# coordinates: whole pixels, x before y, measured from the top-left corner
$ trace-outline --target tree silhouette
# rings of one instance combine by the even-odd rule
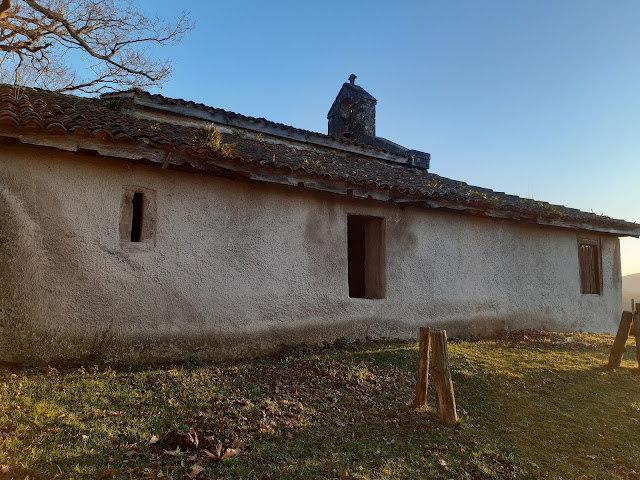
[[[147,87],[162,84],[171,73],[171,65],[166,61],[156,59],[148,54],[147,49],[152,44],[166,45],[176,43],[193,27],[193,23],[184,12],[172,23],[145,15],[129,3],[107,0],[2,0],[0,4],[0,81],[7,83],[37,86],[60,92],[77,91],[92,93],[135,87]],[[81,70],[72,68],[72,64],[80,64],[84,66]]]

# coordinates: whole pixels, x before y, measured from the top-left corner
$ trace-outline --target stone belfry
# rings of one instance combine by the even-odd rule
[[[343,84],[327,115],[328,121],[328,135],[338,138],[345,138],[355,142],[407,157],[407,164],[422,169],[428,169],[430,164],[430,153],[409,149],[387,139],[376,135],[375,121],[377,100],[361,87],[355,84],[356,75],[351,74],[348,83]]]
[[[351,74],[349,78],[349,82],[343,84],[327,115],[328,121],[328,135],[336,137],[344,137],[357,142],[361,141],[366,137],[375,137],[375,113],[377,100],[361,87],[355,84],[356,75]]]

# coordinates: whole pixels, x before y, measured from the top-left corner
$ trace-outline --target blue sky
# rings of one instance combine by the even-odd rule
[[[174,75],[160,93],[324,133],[327,127],[326,114],[342,83],[354,72],[359,78],[355,81],[377,98],[377,134],[403,145],[432,153],[431,172],[480,186],[640,223],[640,2],[575,0],[360,1],[285,2],[281,1],[185,2],[140,0],[141,9],[164,18],[176,17],[184,5],[197,25],[179,45],[157,51],[174,63]],[[640,273],[640,239],[621,239],[623,274]]]

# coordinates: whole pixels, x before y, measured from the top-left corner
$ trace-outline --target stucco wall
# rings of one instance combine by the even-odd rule
[[[481,219],[293,188],[221,179],[88,156],[59,153],[50,150],[7,147],[0,152],[0,361],[54,361],[97,357],[136,361],[149,361],[191,357],[228,358],[270,352],[284,344],[329,341],[339,338],[390,337],[415,338],[418,326],[444,326],[452,333],[487,333],[495,329],[536,328],[614,332],[622,309],[618,238],[602,234],[603,295],[581,295],[576,233],[498,220]],[[347,214],[383,216],[386,227],[386,299],[349,299],[347,268]],[[120,243],[121,202],[124,189],[133,185],[156,191],[157,222],[154,248],[124,248]]]

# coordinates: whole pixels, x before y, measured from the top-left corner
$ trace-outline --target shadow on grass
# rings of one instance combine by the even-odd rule
[[[520,374],[513,377],[509,371],[497,369],[489,373],[487,381],[474,385],[474,390],[484,390],[485,405],[490,405],[491,415],[483,413],[479,423],[493,438],[497,438],[526,464],[537,465],[547,478],[640,478],[635,472],[640,456],[636,453],[638,441],[635,433],[640,416],[637,392],[640,385],[638,368],[625,365],[614,371],[607,369],[608,348],[601,348],[596,356],[583,356],[594,351],[592,347],[577,349],[573,346],[564,349],[553,347],[558,353],[546,366],[542,363],[535,369],[513,369]],[[458,388],[462,398],[470,398],[470,393]],[[458,377],[458,386],[465,385]],[[536,351],[535,355],[545,355]]]
[[[637,368],[630,368],[628,353],[621,368],[612,372],[604,367],[609,350],[587,346],[583,349],[555,344],[547,350],[534,345],[479,341],[450,345],[451,367],[460,421],[455,427],[442,427],[434,415],[434,391],[429,390],[429,410],[420,413],[411,409],[417,362],[416,343],[379,343],[291,358],[267,359],[220,365],[150,367],[80,374],[72,372],[51,376],[33,374],[14,381],[14,388],[22,394],[8,401],[24,410],[6,410],[2,422],[29,422],[34,430],[61,423],[62,431],[46,436],[31,436],[28,443],[38,451],[23,455],[22,462],[50,462],[35,469],[38,479],[58,474],[57,460],[66,477],[94,478],[108,468],[104,458],[114,457],[113,469],[119,477],[133,466],[150,476],[174,467],[173,478],[180,478],[190,471],[192,452],[177,452],[173,457],[163,454],[168,445],[149,446],[147,440],[154,433],[164,439],[170,431],[188,432],[193,427],[201,437],[212,436],[230,449],[234,439],[245,439],[249,448],[227,462],[214,463],[205,459],[201,448],[195,453],[211,478],[328,478],[348,476],[372,480],[386,478],[567,478],[634,478],[633,467],[640,463],[636,430],[640,420],[639,377]],[[109,436],[117,436],[120,442],[138,443],[136,454],[128,459],[123,448],[113,446]],[[47,450],[60,443],[73,444],[58,456],[47,456]],[[80,436],[84,428],[90,430],[90,445],[83,451]],[[35,415],[39,409],[51,408],[49,416],[39,420]]]
[[[612,339],[582,334],[575,335],[557,334],[550,340],[548,335],[538,335],[529,343],[526,332],[496,341],[464,342],[451,348],[451,367],[461,425],[460,431],[449,437],[449,441],[469,446],[474,444],[469,439],[489,442],[499,454],[519,464],[521,476],[544,476],[550,478],[574,478],[583,474],[587,478],[619,477],[624,478],[640,478],[635,469],[640,460],[637,450],[637,424],[640,420],[640,399],[638,395],[640,371],[636,366],[629,366],[629,361],[635,363],[635,347],[628,347],[621,367],[613,371],[605,367]],[[370,358],[377,363],[395,365],[415,371],[418,356],[400,347],[395,349],[389,348]],[[465,355],[476,360],[478,347],[482,349],[481,363],[475,363]],[[503,360],[507,355],[515,355],[512,366]],[[490,476],[498,472],[494,469],[484,469],[483,473]],[[353,356],[365,358],[367,353],[360,353]]]

